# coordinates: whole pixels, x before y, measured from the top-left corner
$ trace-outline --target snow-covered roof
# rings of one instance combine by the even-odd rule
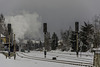
[[[40,43],[40,41],[38,41],[32,40],[33,43]]]
[[[59,40],[58,43],[63,42],[63,40]]]
[[[1,36],[1,37],[5,37],[2,33]]]
[[[96,51],[94,52],[100,54],[100,48],[93,48],[93,51]]]
[[[34,43],[40,43],[40,41],[30,40]],[[27,41],[29,40],[24,40],[21,42],[27,44]]]
[[[36,43],[40,43],[40,41],[36,41]]]
[[[26,44],[27,42],[27,40],[24,40],[21,42]]]
[[[100,51],[100,48],[93,48],[94,51]]]
[[[35,40],[32,40],[33,43],[35,43]]]

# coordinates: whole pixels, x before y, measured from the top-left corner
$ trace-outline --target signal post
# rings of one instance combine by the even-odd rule
[[[79,48],[78,41],[78,36],[79,26],[79,22],[75,22],[75,27],[76,39],[76,54],[78,58],[79,51],[78,46]]]
[[[46,59],[46,53],[47,55],[46,48],[46,40],[47,28],[47,23],[43,23],[43,27],[44,37],[44,56]]]
[[[10,60],[10,43],[11,45],[10,40],[11,28],[11,24],[9,22],[8,26],[8,30],[9,36],[9,49],[8,54]]]
[[[16,45],[15,34],[14,35],[14,61],[16,58]]]

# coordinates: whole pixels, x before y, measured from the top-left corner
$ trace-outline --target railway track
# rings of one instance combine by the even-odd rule
[[[31,56],[26,55],[22,53],[18,54],[20,53],[17,53],[18,56],[22,58],[25,58],[35,60],[45,61],[50,62],[60,63],[65,64],[75,65],[88,67],[93,67],[93,64],[88,62],[82,62],[72,61],[60,60],[55,60],[44,58]]]
[[[77,55],[74,53],[67,53],[55,52],[48,52],[51,53],[55,53],[60,54],[64,54],[69,55],[67,54],[72,55]],[[92,55],[88,54],[83,54],[81,53],[82,56],[91,56],[91,57],[95,55],[90,54]],[[80,55],[80,54],[79,53],[79,55]]]
[[[67,56],[59,54],[56,55],[51,53],[47,53],[47,56],[54,56],[59,58],[70,59],[74,60],[77,61],[75,60],[80,61],[89,62],[94,63],[92,62],[93,60],[92,59],[84,58],[80,58],[79,56],[79,58],[71,56],[65,55]],[[32,57],[32,56],[27,55],[27,56]],[[25,53],[25,55],[26,55],[26,54]]]
[[[83,58],[79,58],[71,56],[58,55],[52,54],[47,54],[51,56],[56,56],[61,58],[70,59],[82,61],[89,62],[93,61],[91,60],[93,59]]]

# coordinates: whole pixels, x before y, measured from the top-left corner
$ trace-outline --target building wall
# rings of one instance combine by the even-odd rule
[[[2,37],[4,38],[1,37],[1,40],[2,44],[5,44],[6,42],[6,37]]]

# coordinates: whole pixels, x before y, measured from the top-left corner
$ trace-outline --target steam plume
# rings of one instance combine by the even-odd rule
[[[21,15],[11,16],[7,16],[5,21],[7,24],[10,23],[12,24],[13,31],[16,35],[17,42],[19,38],[20,39],[29,38],[27,39],[37,38],[41,37],[40,33],[41,23],[39,20],[40,17],[39,16],[37,13],[29,14],[31,13],[22,13]]]

